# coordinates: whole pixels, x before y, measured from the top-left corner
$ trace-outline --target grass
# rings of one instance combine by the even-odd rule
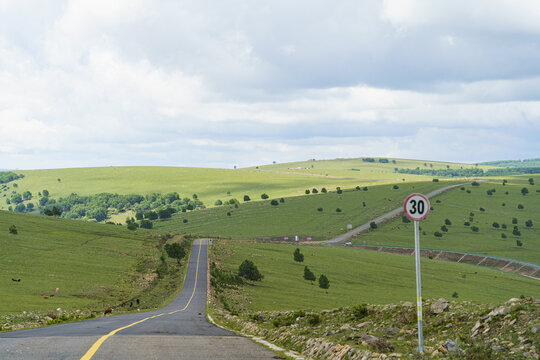
[[[368,187],[368,191],[360,190],[345,191],[341,194],[334,192],[323,194],[320,187],[317,194],[285,198],[283,203],[279,202],[277,206],[271,206],[270,200],[244,203],[237,207],[229,205],[185,213],[175,214],[171,220],[155,223],[155,228],[183,233],[193,233],[209,236],[217,236],[239,238],[270,237],[293,237],[297,234],[303,238],[311,237],[315,240],[323,240],[346,232],[348,223],[355,227],[361,225],[376,217],[401,206],[406,196],[412,192],[428,192],[454,182],[420,182],[414,183],[409,182],[399,184],[399,188],[395,189],[389,184]],[[341,211],[337,212],[338,207]]]
[[[102,311],[108,307],[115,307],[122,302],[138,297],[141,301],[141,308],[152,308],[162,305],[164,301],[177,291],[182,282],[184,269],[177,269],[162,281],[156,281],[154,272],[160,261],[161,252],[156,248],[158,241],[155,236],[139,230],[132,232],[123,227],[30,215],[24,215],[0,211],[0,271],[1,275],[0,290],[2,297],[0,304],[0,315],[25,311],[48,311],[60,308],[67,310],[77,309]],[[17,235],[10,234],[8,228],[13,225],[17,226]],[[166,260],[173,270],[175,261]],[[12,279],[22,279],[15,283]]]
[[[380,163],[379,158],[375,158],[375,162],[366,162],[359,158],[351,158],[349,159],[317,160],[258,166],[259,170],[285,173],[302,174],[308,174],[314,176],[332,176],[346,178],[357,178],[373,184],[381,181],[388,182],[411,181],[424,181],[432,178],[427,176],[419,175],[400,174],[394,172],[394,168],[405,169],[413,169],[417,168],[424,169],[447,169],[473,168],[477,165],[469,164],[453,163],[433,161],[398,159],[387,158],[388,163]],[[494,166],[490,166],[480,165],[479,168],[486,170]]]
[[[294,245],[227,240],[215,241],[210,251],[211,259],[223,268],[235,272],[244,259],[252,260],[264,276],[263,280],[252,285],[243,286],[238,294],[226,291],[225,300],[232,307],[245,307],[239,311],[254,311],[308,309],[319,310],[364,303],[377,304],[397,303],[401,301],[409,301],[414,302],[416,297],[414,257],[345,248],[314,246],[300,246],[305,258],[304,263],[294,263],[293,258]],[[443,298],[451,299],[454,292],[458,292],[459,300],[486,303],[500,303],[520,295],[540,297],[538,281],[483,267],[432,260],[422,260],[422,294],[424,298]],[[304,266],[308,266],[318,277],[322,272],[330,279],[330,288],[326,291],[318,287],[316,282],[312,285],[302,278]]]
[[[493,255],[540,264],[540,191],[540,176],[533,176],[536,185],[529,185],[528,180],[531,176],[510,177],[504,187],[501,180],[496,182],[492,181],[482,183],[478,186],[465,186],[463,191],[458,189],[441,195],[431,200],[433,210],[421,224],[420,247],[461,251]],[[379,226],[377,230],[360,235],[352,242],[376,245],[414,246],[413,223],[404,224],[400,218]],[[513,218],[517,218],[517,226],[522,235],[518,236],[513,235],[513,230],[516,225],[512,223]],[[441,227],[446,219],[450,219],[453,225],[447,225],[448,232],[442,232]],[[523,187],[528,188],[529,192],[525,197],[520,193]],[[530,229],[524,224],[528,220],[532,220],[533,225]],[[443,234],[442,238],[438,238],[433,235],[437,231]],[[474,233],[471,229],[474,225],[480,230]],[[495,189],[495,193],[488,195],[487,190]],[[492,227],[495,222],[499,224],[499,228]],[[523,246],[517,246],[517,240],[522,242]],[[518,209],[519,204],[523,205],[524,209]],[[464,222],[469,222],[470,226],[465,226]],[[505,225],[506,229],[501,228]]]

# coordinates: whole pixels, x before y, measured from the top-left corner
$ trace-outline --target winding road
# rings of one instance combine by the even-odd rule
[[[194,243],[183,290],[169,305],[160,310],[126,315],[111,316],[85,321],[58,325],[35,329],[14,331],[0,334],[0,359],[124,359],[276,359],[276,354],[246,338],[237,335],[208,323],[206,318],[207,254],[207,239],[198,239]]]

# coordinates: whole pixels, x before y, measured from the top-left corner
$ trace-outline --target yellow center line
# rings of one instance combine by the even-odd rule
[[[98,339],[92,346],[83,356],[80,360],[90,360],[95,354],[102,344],[110,337],[114,335],[118,332],[125,329],[130,327],[141,323],[147,320],[155,318],[166,314],[162,313],[141,320],[120,328],[114,330]],[[198,275],[198,271],[199,263],[201,248],[201,243],[199,243],[199,248],[197,260],[194,289],[189,300],[183,309],[174,311],[167,314],[169,315],[186,310],[190,304],[194,296],[196,290]]]

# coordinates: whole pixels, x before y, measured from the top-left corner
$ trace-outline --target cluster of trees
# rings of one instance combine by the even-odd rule
[[[2,171],[4,172],[0,172],[0,184],[2,184],[10,182],[15,180],[24,178],[24,175],[20,174],[12,173],[14,172]]]
[[[369,157],[365,158],[362,158],[362,161],[365,162],[374,163],[376,159]],[[379,158],[378,161],[380,163],[389,163],[390,161],[388,159],[384,158]],[[396,162],[396,160],[392,160],[392,163],[395,164]]]
[[[98,221],[102,221],[108,218],[109,212],[114,211],[123,212],[127,210],[132,210],[144,217],[150,220],[159,218],[163,219],[168,218],[174,213],[180,211],[184,212],[204,207],[203,203],[198,199],[195,193],[192,198],[181,198],[177,192],[172,193],[162,194],[155,193],[144,196],[135,194],[123,195],[103,193],[87,196],[81,196],[74,193],[64,198],[52,199],[47,196],[43,196],[39,201],[42,213],[55,207],[62,211],[62,217],[74,219],[86,218]]]
[[[491,169],[485,171],[479,168],[457,169],[421,169],[418,167],[414,169],[401,169],[395,168],[394,172],[405,174],[423,175],[447,177],[473,177],[498,176],[528,174],[540,174],[540,167],[507,168]]]

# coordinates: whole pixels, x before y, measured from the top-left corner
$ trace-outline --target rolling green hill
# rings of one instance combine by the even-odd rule
[[[25,311],[49,311],[59,308],[66,310],[80,309],[101,311],[109,306],[113,307],[135,297],[140,297],[144,308],[160,305],[174,292],[178,285],[167,288],[170,284],[166,281],[159,285],[153,283],[161,252],[156,249],[157,239],[139,230],[135,232],[127,230],[125,226],[108,225],[0,211],[0,292],[2,296],[0,303],[0,315]],[[14,225],[18,234],[11,234],[8,229]],[[181,273],[170,279],[177,283]],[[145,293],[152,288],[154,294]]]
[[[455,190],[441,195],[430,201],[433,209],[425,220],[421,222],[422,233],[420,239],[421,247],[427,248],[453,250],[493,255],[540,264],[540,176],[533,176],[535,185],[530,185],[528,176],[509,178],[509,182],[503,186],[502,181],[481,183],[480,186],[464,186],[462,190]],[[379,226],[376,230],[359,236],[352,242],[382,245],[414,246],[413,223],[405,224],[400,218]],[[446,219],[450,219],[451,225],[446,225],[447,233],[441,229]],[[520,236],[513,234],[514,226],[517,226]],[[528,189],[527,195],[522,195],[522,188]],[[441,233],[443,237],[435,237],[435,232]],[[532,221],[532,226],[527,226],[528,219]],[[473,227],[478,227],[478,232],[471,231]],[[496,190],[489,195],[488,190]],[[518,239],[522,246],[517,245]],[[519,208],[520,203],[524,208]]]
[[[364,303],[378,304],[395,303],[402,301],[415,302],[416,297],[414,257],[360,250],[348,247],[299,246],[305,258],[301,264],[293,260],[294,245],[264,243],[247,241],[217,240],[211,248],[211,259],[224,269],[235,273],[244,259],[252,260],[264,276],[263,280],[247,286],[243,286],[240,291],[226,290],[224,299],[233,310],[245,311],[307,309],[328,309]],[[539,281],[487,268],[455,263],[422,259],[422,281],[424,298],[443,298],[451,299],[453,294],[457,293],[458,299],[486,303],[499,303],[520,295],[540,297]],[[304,266],[308,266],[316,275],[325,274],[331,283],[327,292],[318,287],[317,282],[313,284],[303,279]]]
[[[277,199],[277,205],[272,206],[270,200],[244,203],[238,206],[228,205],[191,212],[174,214],[171,220],[156,222],[154,227],[160,230],[167,230],[182,233],[192,233],[207,236],[221,236],[237,238],[271,237],[300,236],[304,239],[311,236],[313,240],[324,240],[346,232],[347,225],[359,226],[377,217],[402,205],[404,199],[412,192],[428,192],[456,182],[406,182],[395,186],[388,184],[351,189],[338,194],[337,192],[321,193],[321,188],[316,189],[319,193],[285,198],[283,203]]]

